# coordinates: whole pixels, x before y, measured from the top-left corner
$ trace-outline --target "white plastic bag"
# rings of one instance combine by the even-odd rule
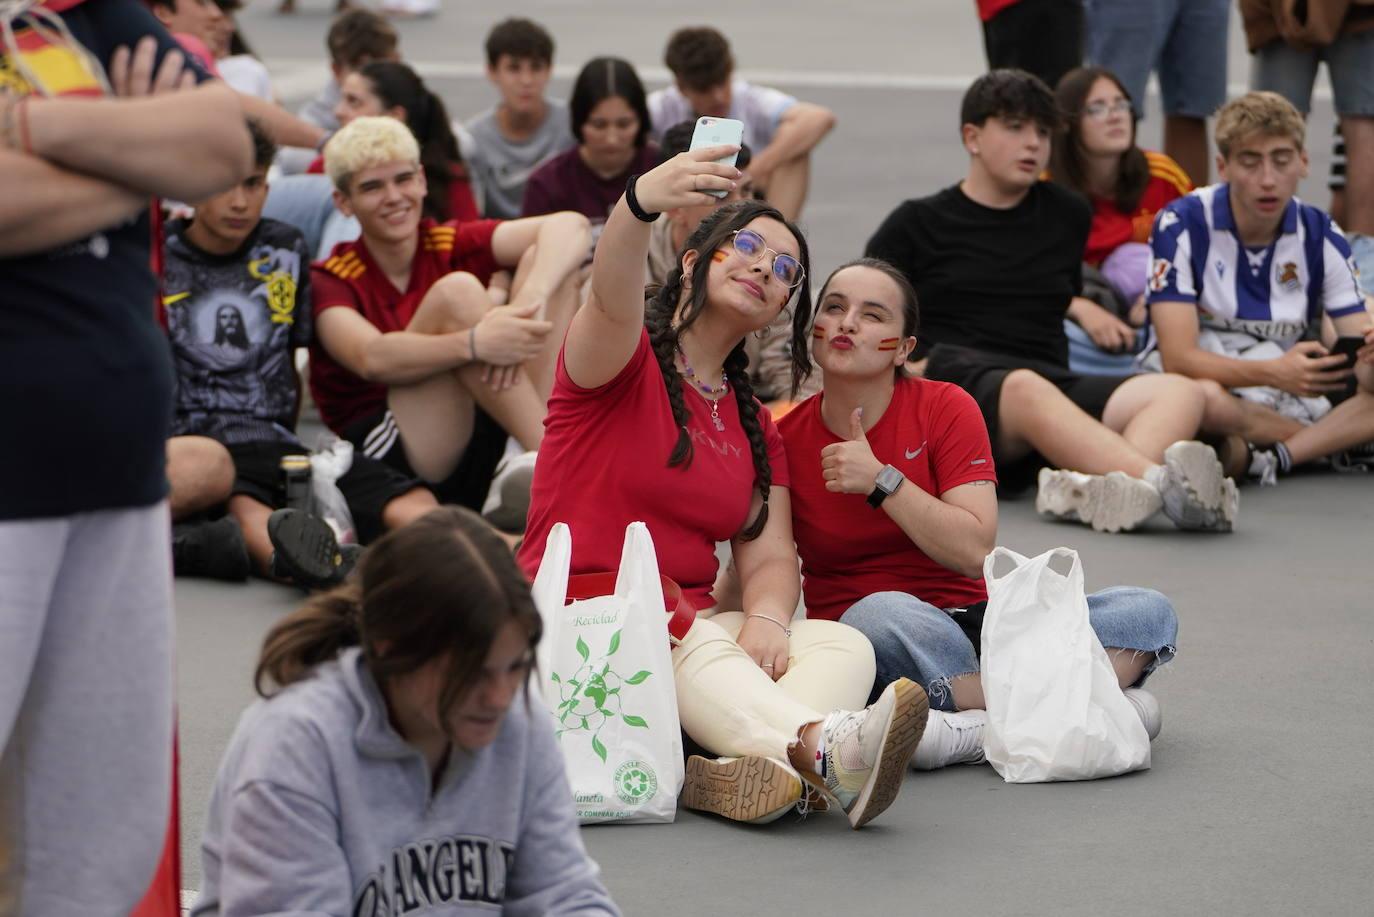
[[[546,628],[537,653],[544,697],[553,716],[580,822],[673,822],[684,777],[683,754],[664,601],[653,543],[646,525],[638,521],[628,526],[613,594],[566,603],[572,544],[567,524],[554,525],[532,591]]]
[[[986,758],[1008,783],[1094,779],[1150,767],[1150,741],[1137,713],[1121,691],[1110,660],[1090,625],[1080,560],[1075,550],[1059,547],[1030,560],[1001,546],[988,555],[983,568],[989,596],[981,637],[982,680],[988,719],[984,737]],[[999,578],[993,572],[998,558],[1011,558],[1016,569]],[[1049,566],[1056,557],[1072,561],[1067,576]]]
[[[357,543],[357,537],[353,519],[345,499],[336,482],[350,470],[353,457],[353,444],[328,433],[322,435],[317,445],[317,450],[310,456],[313,512],[325,520],[333,529],[338,542],[342,544]]]

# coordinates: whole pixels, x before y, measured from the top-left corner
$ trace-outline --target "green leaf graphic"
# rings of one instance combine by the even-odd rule
[[[652,673],[646,670],[642,670],[625,680],[625,684],[632,685],[638,685],[647,679]]]
[[[627,725],[644,728],[648,728],[647,722],[641,717],[629,714],[625,714],[621,717]]]
[[[551,680],[556,683],[561,683],[561,680],[559,676],[556,672],[551,672],[550,675]]]
[[[593,751],[599,756],[604,763],[607,758],[607,750],[597,737],[593,735],[591,743]]]
[[[613,635],[610,641],[607,656],[613,655],[618,649],[620,645],[622,630],[617,630]]]
[[[576,642],[576,650],[584,661],[585,662],[589,656],[589,648],[579,635]]]

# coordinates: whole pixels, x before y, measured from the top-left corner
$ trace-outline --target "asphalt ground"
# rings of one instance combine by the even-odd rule
[[[1037,519],[1029,500],[1004,502],[999,542],[1027,555],[1065,544],[1081,552],[1090,590],[1123,583],[1153,587],[1171,596],[1180,618],[1179,657],[1150,683],[1165,713],[1150,772],[1090,783],[1011,787],[986,766],[908,775],[901,796],[884,816],[857,833],[836,813],[746,828],[682,810],[674,826],[590,827],[583,836],[626,914],[1117,914],[1374,914],[1374,572],[1374,479],[1318,472],[1287,479],[1277,489],[1244,488],[1238,531],[1226,536],[1184,535],[1158,519],[1142,532],[1114,536]],[[401,25],[403,49],[460,118],[490,106],[493,94],[481,75],[481,40],[492,21],[517,12],[543,21],[559,39],[557,93],[580,62],[595,54],[620,54],[640,66],[650,86],[661,84],[662,40],[677,25],[710,22],[729,31],[743,71],[837,111],[841,124],[814,157],[813,190],[804,219],[818,276],[858,253],[877,223],[900,199],[932,192],[958,179],[964,166],[955,116],[962,86],[985,65],[972,4],[932,0],[835,5],[806,0],[787,5],[629,3],[544,0],[519,7],[449,4],[438,19]],[[176,586],[184,886],[200,884],[198,839],[214,771],[240,712],[252,699],[251,674],[264,631],[299,600],[291,590],[258,581],[241,587],[181,579]],[[258,0],[240,22],[294,104],[320,83],[328,0],[301,0],[302,14],[282,20]],[[1312,112],[1312,175],[1300,193],[1322,205],[1332,111],[1324,93]],[[1232,88],[1242,88],[1248,67],[1236,25],[1230,37]],[[1140,141],[1158,146],[1157,98]]]

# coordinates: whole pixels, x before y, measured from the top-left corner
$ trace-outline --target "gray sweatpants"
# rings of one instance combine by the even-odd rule
[[[169,819],[173,698],[170,537],[167,504],[151,507],[90,513],[58,518],[0,522],[0,801],[0,915],[127,915],[148,889]]]

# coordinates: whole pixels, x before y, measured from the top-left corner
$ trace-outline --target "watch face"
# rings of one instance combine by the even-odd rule
[[[904,479],[900,471],[889,465],[883,468],[879,473],[876,479],[876,485],[888,494],[892,494]]]

